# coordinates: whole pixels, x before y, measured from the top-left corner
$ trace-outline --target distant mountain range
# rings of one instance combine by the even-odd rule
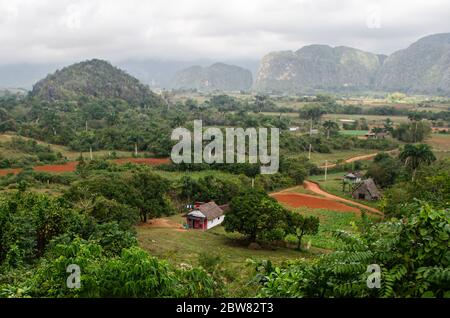
[[[422,38],[407,48],[396,52],[389,56],[379,55],[348,47],[332,47],[325,45],[314,45],[306,46],[295,52],[287,51],[270,53],[263,58],[254,85],[255,90],[262,92],[295,93],[313,93],[319,90],[324,91],[351,91],[364,90],[397,91],[412,93],[450,95],[450,33],[432,35]]]
[[[376,88],[380,90],[399,91],[410,93],[443,94],[450,95],[450,33],[431,35],[423,38],[414,43],[406,49],[395,52],[386,59],[378,73],[376,84]]]
[[[228,91],[249,91],[252,87],[253,80],[251,71],[234,65],[230,65],[222,63],[216,63],[207,67],[193,66],[177,72],[171,84],[171,88],[182,89],[195,89],[201,91],[211,91],[215,90]]]
[[[347,92],[370,91],[390,92],[397,91],[413,94],[450,95],[450,32],[425,36],[405,49],[395,52],[389,56],[371,53],[344,46],[332,47],[325,45],[308,45],[296,51],[272,52],[263,57],[261,61],[254,60],[232,61],[221,63],[215,63],[209,60],[188,61],[130,60],[115,63],[119,67],[153,89],[158,88],[167,89],[174,88],[197,89],[201,91],[224,90],[252,90],[265,93],[306,94],[319,92]],[[41,65],[29,64],[0,66],[0,88],[23,88],[30,89],[33,83],[60,68],[62,65],[50,64]]]
[[[148,59],[150,60],[130,60],[118,62],[117,66],[125,70],[152,88],[160,88],[169,89],[177,86],[178,75],[187,69],[194,66],[198,66],[206,68],[217,62],[205,59],[188,61],[164,60]],[[257,72],[259,65],[259,61],[255,59],[256,60],[240,60],[224,61],[224,63],[241,67],[251,71],[253,77]]]
[[[125,71],[153,89],[168,89],[173,87],[173,82],[178,72],[182,71],[194,65],[206,67],[216,62],[208,59],[185,61],[149,59],[141,60],[130,59],[117,62],[113,64]],[[18,88],[31,89],[34,84],[39,80],[65,66],[61,64],[14,64],[10,65],[0,65],[0,89],[5,88]],[[259,61],[255,60],[233,60],[224,62],[231,65],[237,65],[252,72],[252,77],[254,77],[258,69]]]
[[[318,89],[325,90],[358,89],[368,89],[374,85],[377,73],[387,56],[373,54],[344,46],[333,48],[326,45],[311,45],[306,46],[295,52],[289,51],[270,53],[263,58],[255,83],[255,89],[259,91],[269,91],[286,93],[305,92],[311,92]]]

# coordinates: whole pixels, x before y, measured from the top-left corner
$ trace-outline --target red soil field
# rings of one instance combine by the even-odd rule
[[[23,169],[0,169],[0,176],[5,176],[9,174],[10,173],[16,174],[20,172]]]
[[[292,193],[277,193],[272,196],[281,203],[288,205],[295,208],[300,207],[305,207],[319,209],[324,209],[336,211],[351,212],[360,212],[360,210],[358,209],[330,199],[316,197],[302,194]]]
[[[78,162],[67,162],[69,163],[58,165],[50,165],[36,166],[33,168],[35,171],[56,173],[69,172],[75,171]],[[170,158],[126,158],[124,159],[117,159],[112,161],[116,163],[121,164],[130,163],[143,164],[154,165],[165,164],[170,162]],[[0,169],[0,176],[5,176],[10,173],[17,174],[23,169]]]
[[[42,172],[70,172],[75,171],[76,167],[78,164],[78,162],[67,162],[69,163],[58,165],[50,165],[38,166],[34,167],[34,170]]]

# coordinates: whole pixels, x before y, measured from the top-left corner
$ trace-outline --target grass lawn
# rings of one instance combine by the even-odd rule
[[[366,130],[343,130],[339,131],[340,134],[350,136],[363,136],[365,135],[370,131]]]

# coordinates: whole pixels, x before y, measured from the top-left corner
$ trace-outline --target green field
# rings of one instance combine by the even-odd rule
[[[449,158],[450,158],[450,134],[432,134],[430,138],[428,139],[426,143],[430,145],[434,151],[435,155],[438,159]]]
[[[307,216],[314,216],[319,217],[320,222],[319,233],[315,235],[306,235],[304,238],[304,243],[310,241],[312,246],[320,248],[333,250],[339,246],[340,242],[333,237],[333,232],[339,230],[351,231],[352,230],[351,226],[352,222],[355,222],[360,219],[354,212],[341,212],[319,209],[300,208],[295,210],[297,212]]]
[[[299,259],[309,259],[333,249],[339,244],[331,233],[336,230],[352,230],[351,223],[358,220],[355,213],[302,208],[294,211],[307,215],[314,215],[320,218],[319,234],[311,236],[305,236],[303,240],[305,247],[309,241],[312,247],[307,251],[297,251],[294,244],[287,246],[282,245],[258,250],[248,248],[249,243],[239,234],[227,233],[222,226],[218,226],[208,231],[194,230],[180,230],[175,228],[142,226],[136,226],[139,244],[152,255],[163,258],[176,265],[183,264],[198,265],[200,257],[205,253],[209,255],[220,255],[222,265],[234,280],[230,281],[230,287],[233,293],[255,293],[251,289],[247,291],[247,286],[243,285],[244,281],[248,281],[253,272],[251,267],[246,265],[248,259],[261,260],[270,260],[277,265],[285,261]],[[182,224],[185,220],[179,215],[166,218],[174,223]]]
[[[390,116],[374,115],[354,114],[356,115],[344,114],[326,114],[322,116],[323,120],[332,120],[336,121],[341,120],[358,120],[362,118],[366,119],[366,120],[369,125],[374,124],[381,124],[388,118],[389,118],[395,123],[407,122],[408,118],[405,116]]]
[[[235,180],[240,178],[240,175],[233,174],[226,172],[215,170],[191,171],[193,172],[176,171],[174,172],[170,171],[166,171],[155,169],[154,168],[154,172],[172,181],[180,180],[184,176],[188,176],[192,178],[197,179],[202,178],[209,175],[213,175],[218,178],[225,180]]]
[[[370,131],[364,130],[343,130],[339,131],[340,134],[350,136],[363,136],[369,132]]]
[[[13,137],[18,137],[18,136],[10,134],[0,134],[0,145],[1,154],[9,159],[18,159],[28,155],[22,152],[9,149],[1,145],[3,143],[10,142]],[[51,144],[36,140],[38,144],[46,146],[50,145],[51,150],[57,153],[60,152],[67,160],[72,161],[77,160],[80,156],[80,152],[71,150],[67,147],[59,145]],[[99,151],[93,151],[93,158],[105,158],[114,151],[118,158],[125,158],[131,157],[132,153],[131,151],[110,150],[112,151],[105,150]],[[84,153],[84,157],[90,156],[88,153]],[[24,139],[30,140],[32,138],[20,137]]]

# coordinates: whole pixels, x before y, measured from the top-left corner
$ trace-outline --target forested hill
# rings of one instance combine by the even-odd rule
[[[409,93],[442,94],[450,95],[450,33],[444,33],[427,36],[414,43],[406,49],[396,52],[388,57],[380,70],[376,83],[379,90],[397,90]]]
[[[49,75],[35,84],[30,94],[33,97],[38,97],[48,101],[67,100],[76,99],[82,96],[104,98],[116,98],[121,99],[133,104],[152,106],[161,103],[161,99],[135,78],[123,71],[115,67],[108,62],[101,60],[93,59],[68,66]]]
[[[196,89],[202,91],[211,91],[215,90],[228,91],[247,91],[251,89],[252,83],[252,74],[249,70],[233,65],[229,65],[222,63],[216,63],[208,67],[194,66],[184,69],[176,74],[172,82],[172,87],[178,89]]]
[[[323,91],[328,92],[358,91],[371,90],[386,92],[400,91],[409,94],[450,95],[450,32],[423,37],[405,49],[400,50],[388,56],[366,52],[353,48],[340,46],[334,48],[327,45],[312,45],[306,46],[296,51],[273,52],[264,56],[261,62],[254,86],[255,90],[263,92],[286,93],[292,94],[301,92],[311,94]]]
[[[328,91],[333,90],[369,88],[373,84],[376,74],[386,56],[383,56],[343,46],[334,48],[327,45],[311,45],[302,48],[295,52],[290,51],[276,52],[267,55],[263,58],[255,84],[255,90],[262,91],[297,92],[297,91],[312,92],[318,89],[322,89]]]

